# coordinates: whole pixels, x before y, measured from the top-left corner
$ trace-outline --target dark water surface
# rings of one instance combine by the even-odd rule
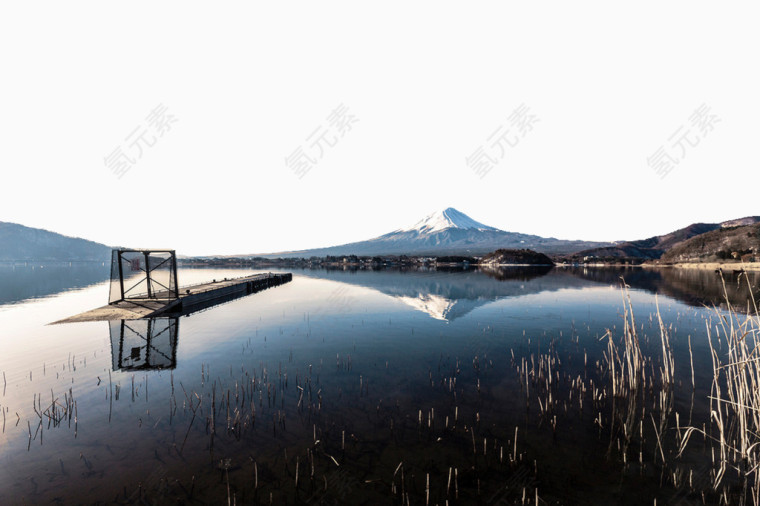
[[[677,413],[679,426],[709,422],[708,393],[713,370],[705,328],[718,314],[704,305],[722,304],[723,281],[712,271],[687,270],[516,268],[486,272],[295,270],[292,282],[185,317],[148,321],[83,323],[51,326],[47,323],[105,304],[109,292],[103,266],[0,267],[0,371],[1,375],[0,504],[85,503],[394,504],[534,504],[594,504],[690,504],[693,497],[669,475],[694,468],[694,480],[712,457],[700,439],[678,460],[676,443],[655,446],[655,416],[622,441],[604,376],[605,332],[622,333],[624,304],[620,276],[628,282],[637,325],[656,366],[660,344],[654,293],[673,346],[676,384],[667,402],[665,435],[673,434]],[[180,284],[246,275],[250,269],[179,269]],[[728,274],[724,280],[732,302],[746,308],[750,291],[745,275]],[[749,273],[749,283],[757,296],[759,276]]]

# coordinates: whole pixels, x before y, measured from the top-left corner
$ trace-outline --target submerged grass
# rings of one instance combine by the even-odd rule
[[[362,350],[334,355],[322,362],[296,362],[291,352],[286,363],[248,362],[212,375],[207,364],[200,364],[200,381],[178,381],[175,395],[174,372],[169,372],[168,414],[164,397],[149,404],[147,378],[120,376],[132,395],[123,395],[121,404],[145,401],[147,410],[159,406],[169,427],[154,416],[143,430],[149,433],[161,425],[172,436],[164,452],[155,453],[160,470],[116,498],[123,502],[169,501],[261,504],[278,503],[367,503],[383,501],[394,504],[552,504],[579,501],[591,487],[620,477],[621,485],[593,491],[596,502],[636,502],[624,492],[639,489],[643,500],[670,504],[689,503],[759,504],[760,446],[760,324],[754,299],[751,311],[743,315],[730,306],[706,325],[714,375],[695,377],[690,335],[687,358],[676,363],[672,344],[678,344],[676,330],[664,323],[658,303],[649,318],[649,336],[636,318],[627,285],[622,284],[622,327],[602,332],[601,342],[591,338],[592,354],[580,346],[575,330],[569,335],[523,336],[522,342],[500,339],[486,352],[447,357],[411,365],[403,372],[382,364],[371,368],[362,362]],[[60,398],[35,395],[33,407],[39,421],[28,426],[29,442],[50,427],[78,422],[72,390]],[[113,406],[119,407],[120,382],[112,382],[109,370],[105,410],[110,424]],[[710,403],[692,419],[695,395]],[[678,410],[691,393],[691,406],[686,424]],[[603,468],[599,477],[585,467],[587,459]],[[562,465],[556,464],[567,456],[579,464]],[[151,401],[159,396],[152,378]],[[515,343],[508,356],[504,343]],[[510,362],[514,377],[505,372]]]
[[[707,324],[707,333],[712,360],[713,376],[710,394],[710,418],[711,428],[715,428],[715,433],[696,427],[688,428],[681,444],[681,453],[685,450],[693,433],[700,432],[706,438],[712,441],[719,451],[713,482],[713,489],[719,490],[727,473],[732,471],[740,480],[739,499],[744,503],[760,504],[760,357],[758,350],[760,343],[760,317],[755,299],[750,285],[750,310],[745,314],[738,313],[726,296],[727,312],[716,311],[718,323],[712,327]],[[720,497],[729,497],[724,493]]]
[[[613,396],[610,417],[610,450],[617,434],[618,445],[625,463],[629,447],[635,440],[640,444],[639,464],[645,465],[644,452],[652,451],[662,479],[669,482],[677,492],[672,502],[686,499],[705,504],[760,504],[760,318],[750,285],[751,298],[747,313],[738,312],[726,297],[726,309],[713,308],[716,320],[706,320],[706,332],[712,363],[712,380],[708,394],[709,410],[701,424],[681,425],[679,414],[675,410],[675,362],[670,342],[670,333],[662,318],[657,303],[656,318],[659,334],[659,344],[648,343],[659,350],[659,357],[645,352],[637,327],[627,285],[623,284],[624,321],[622,337],[616,338],[610,330],[603,336],[607,341],[601,371]],[[695,433],[702,434],[703,450],[709,453],[707,466],[692,457],[688,465],[685,456]],[[689,336],[689,354],[692,389],[696,389],[691,341]],[[647,433],[655,435],[648,443]],[[694,399],[692,394],[690,413],[693,409]]]

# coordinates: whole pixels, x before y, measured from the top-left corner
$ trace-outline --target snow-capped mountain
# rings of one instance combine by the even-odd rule
[[[430,234],[444,231],[451,228],[466,229],[471,229],[485,231],[499,231],[499,229],[485,225],[472,219],[468,216],[451,207],[431,214],[430,214],[410,227],[394,231],[394,233],[416,231],[422,234]]]
[[[355,255],[360,256],[401,255],[481,255],[502,248],[518,249],[526,248],[545,253],[569,253],[593,247],[606,246],[611,244],[585,241],[571,241],[506,231],[480,223],[454,208],[450,207],[431,214],[409,227],[397,229],[389,233],[369,240],[324,248],[276,253],[261,256],[288,258],[298,257]]]

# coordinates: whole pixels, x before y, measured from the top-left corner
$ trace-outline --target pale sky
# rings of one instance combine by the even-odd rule
[[[702,221],[711,222],[760,214],[757,137],[760,130],[759,4],[755,2],[491,2],[137,2],[5,2],[0,9],[0,219],[114,245],[175,249],[182,254],[245,254],[322,247],[371,238],[415,222],[430,212],[451,206],[488,225],[510,231],[572,239],[605,240],[640,239]],[[300,179],[285,162],[300,147],[315,163]],[[481,177],[465,162],[480,146],[491,161],[491,170]],[[675,167],[662,179],[647,162],[663,146],[658,163]],[[118,157],[118,147],[131,162],[121,179],[111,172]],[[523,104],[529,127],[520,132],[511,114]],[[342,121],[331,123],[327,118],[342,103],[347,109]],[[159,121],[146,119],[160,104]]]

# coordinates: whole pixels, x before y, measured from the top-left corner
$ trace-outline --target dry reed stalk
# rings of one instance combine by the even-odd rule
[[[683,453],[693,432],[701,432],[705,438],[718,445],[720,452],[718,467],[713,479],[713,489],[717,490],[728,468],[735,470],[739,476],[748,479],[741,495],[744,500],[760,504],[760,316],[751,286],[749,290],[751,302],[747,307],[751,310],[742,320],[728,298],[724,280],[721,276],[727,309],[722,313],[716,308],[717,323],[705,321],[713,368],[713,379],[709,396],[711,413],[710,418],[716,429],[717,437],[707,433],[706,428],[688,427],[682,440],[679,455]],[[721,495],[728,502],[728,490],[724,487]],[[722,337],[727,341],[724,351]]]

